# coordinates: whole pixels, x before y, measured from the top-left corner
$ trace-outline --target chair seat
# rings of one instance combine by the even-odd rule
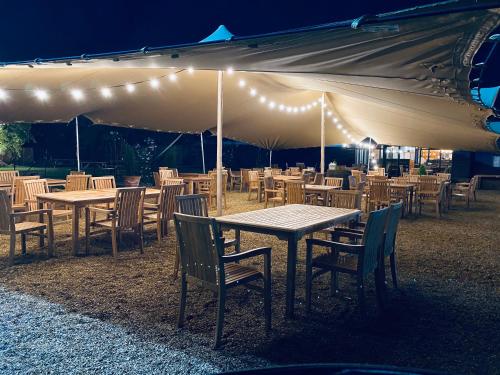
[[[261,278],[262,276],[261,272],[253,268],[247,267],[239,264],[233,263],[225,264],[225,272],[226,278],[225,283],[227,286],[234,285],[240,283],[244,283]]]
[[[46,228],[46,224],[42,223],[34,222],[22,222],[20,223],[16,223],[15,226],[15,232],[18,233],[24,233],[32,231]]]
[[[318,256],[312,260],[312,266],[317,268],[328,269],[336,270],[348,273],[355,274],[357,271],[358,256],[354,255],[338,256],[336,260],[331,254],[323,254]]]
[[[158,216],[157,212],[153,212],[153,213],[146,214],[143,216],[145,221],[150,222],[156,222],[158,218]]]

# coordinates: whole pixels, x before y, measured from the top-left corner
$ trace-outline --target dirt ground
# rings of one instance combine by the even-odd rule
[[[297,315],[295,320],[284,320],[286,261],[286,243],[270,236],[242,233],[242,250],[264,245],[272,247],[273,303],[273,332],[267,337],[264,332],[263,305],[261,296],[243,287],[229,291],[226,318],[224,351],[231,356],[251,355],[279,364],[322,362],[349,362],[383,364],[432,369],[465,374],[500,374],[500,192],[478,191],[478,201],[467,210],[462,202],[454,202],[453,209],[437,220],[432,211],[424,210],[424,215],[401,220],[397,243],[400,287],[396,290],[389,286],[389,304],[387,312],[377,310],[373,282],[369,283],[367,289],[368,314],[363,318],[357,307],[356,291],[349,277],[341,278],[342,293],[337,297],[329,297],[329,276],[325,275],[314,281],[313,311],[307,315],[304,310],[305,242],[301,240],[297,276]],[[157,242],[153,226],[146,231],[145,252],[142,256],[125,234],[125,243],[116,261],[111,256],[111,243],[108,235],[101,235],[91,240],[91,256],[70,257],[69,224],[56,226],[56,256],[50,259],[36,249],[36,241],[30,240],[27,257],[21,257],[19,246],[15,267],[7,267],[8,236],[0,236],[0,285],[12,290],[34,295],[65,306],[68,311],[76,312],[121,326],[150,340],[188,351],[193,341],[211,346],[215,325],[216,301],[211,293],[191,284],[188,295],[187,320],[184,330],[176,329],[179,290],[178,281],[172,278],[176,242],[173,225],[167,238],[161,243]],[[229,193],[227,213],[263,208],[263,204],[247,200],[247,194]],[[251,263],[261,267],[261,259]]]

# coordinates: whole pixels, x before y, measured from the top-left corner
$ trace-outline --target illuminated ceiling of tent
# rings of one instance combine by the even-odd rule
[[[485,120],[492,112],[480,106],[471,98],[469,76],[474,55],[488,36],[500,23],[500,9],[470,1],[448,1],[439,4],[350,21],[273,34],[242,38],[234,37],[220,30],[216,33],[222,41],[213,40],[192,44],[127,52],[9,64],[0,69],[0,122],[67,122],[77,115],[85,115],[95,123],[176,132],[200,132],[215,128],[217,70],[235,70],[224,75],[224,136],[272,149],[318,146],[320,142],[320,97],[325,91],[327,116],[326,144],[354,143],[371,136],[379,143],[453,149],[494,150],[497,136],[486,129]]]

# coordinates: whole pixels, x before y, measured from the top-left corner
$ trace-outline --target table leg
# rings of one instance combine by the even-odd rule
[[[287,271],[286,296],[286,307],[285,318],[293,318],[294,314],[295,290],[296,267],[297,255],[298,239],[294,236],[290,236],[288,239]]]
[[[79,235],[79,208],[77,205],[73,205],[72,210],[72,250],[73,256],[74,256],[78,255]]]
[[[414,191],[414,187],[410,188],[410,193],[409,210],[409,214],[412,214],[413,208]]]
[[[194,183],[195,182],[191,181],[189,183],[189,194],[194,194]]]
[[[43,232],[43,230],[42,230],[40,231],[39,232],[40,236],[39,237],[39,247],[42,248],[44,247],[44,237],[42,236]],[[43,209],[44,207],[43,202],[42,202],[38,200],[38,209]],[[42,223],[44,222],[44,218],[43,214],[40,214],[39,217],[39,222]]]

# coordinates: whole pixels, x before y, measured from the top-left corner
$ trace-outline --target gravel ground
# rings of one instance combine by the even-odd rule
[[[432,210],[426,208],[422,217],[402,220],[397,240],[400,275],[400,290],[389,289],[389,309],[382,314],[376,307],[373,283],[367,285],[368,316],[364,318],[359,314],[355,290],[349,278],[341,278],[341,298],[329,297],[329,276],[315,279],[313,312],[307,316],[304,310],[305,244],[302,240],[299,247],[297,278],[297,320],[284,320],[286,261],[286,244],[273,237],[247,233],[242,233],[242,248],[247,249],[263,245],[272,246],[273,288],[273,332],[267,337],[264,332],[262,296],[243,288],[235,288],[229,292],[224,333],[225,345],[223,351],[210,351],[215,327],[216,301],[212,294],[194,285],[189,286],[186,326],[182,331],[176,329],[179,289],[178,282],[171,277],[176,246],[175,234],[171,233],[160,245],[156,240],[154,228],[146,232],[145,253],[141,255],[127,236],[116,262],[111,256],[110,238],[106,234],[91,240],[91,256],[70,257],[70,243],[63,235],[71,231],[67,225],[56,226],[56,257],[49,259],[36,249],[34,241],[29,244],[28,254],[24,259],[18,254],[17,266],[7,267],[7,236],[0,237],[0,286],[62,305],[68,312],[88,317],[124,330],[153,345],[157,344],[198,358],[201,363],[215,364],[222,369],[260,366],[268,362],[280,364],[322,362],[355,362],[426,368],[457,373],[500,374],[500,321],[498,313],[500,306],[500,233],[500,192],[480,191],[476,202],[467,210],[460,201],[440,220],[436,219]],[[232,193],[228,196],[228,213],[263,208],[254,200],[248,202],[246,194]],[[114,356],[105,350],[96,350],[105,362]],[[261,267],[261,259],[251,264]]]
[[[196,354],[210,349],[205,346],[192,346],[189,351],[182,351],[171,348],[167,345],[145,341],[123,328],[90,317],[68,312],[60,305],[46,302],[42,299],[0,289],[0,374],[36,374],[55,373],[78,374],[90,373],[111,374],[197,374],[218,373],[223,367],[239,368],[248,366],[248,362],[244,362],[219,353],[218,361],[207,361],[202,359]],[[217,365],[224,362],[224,366]]]

